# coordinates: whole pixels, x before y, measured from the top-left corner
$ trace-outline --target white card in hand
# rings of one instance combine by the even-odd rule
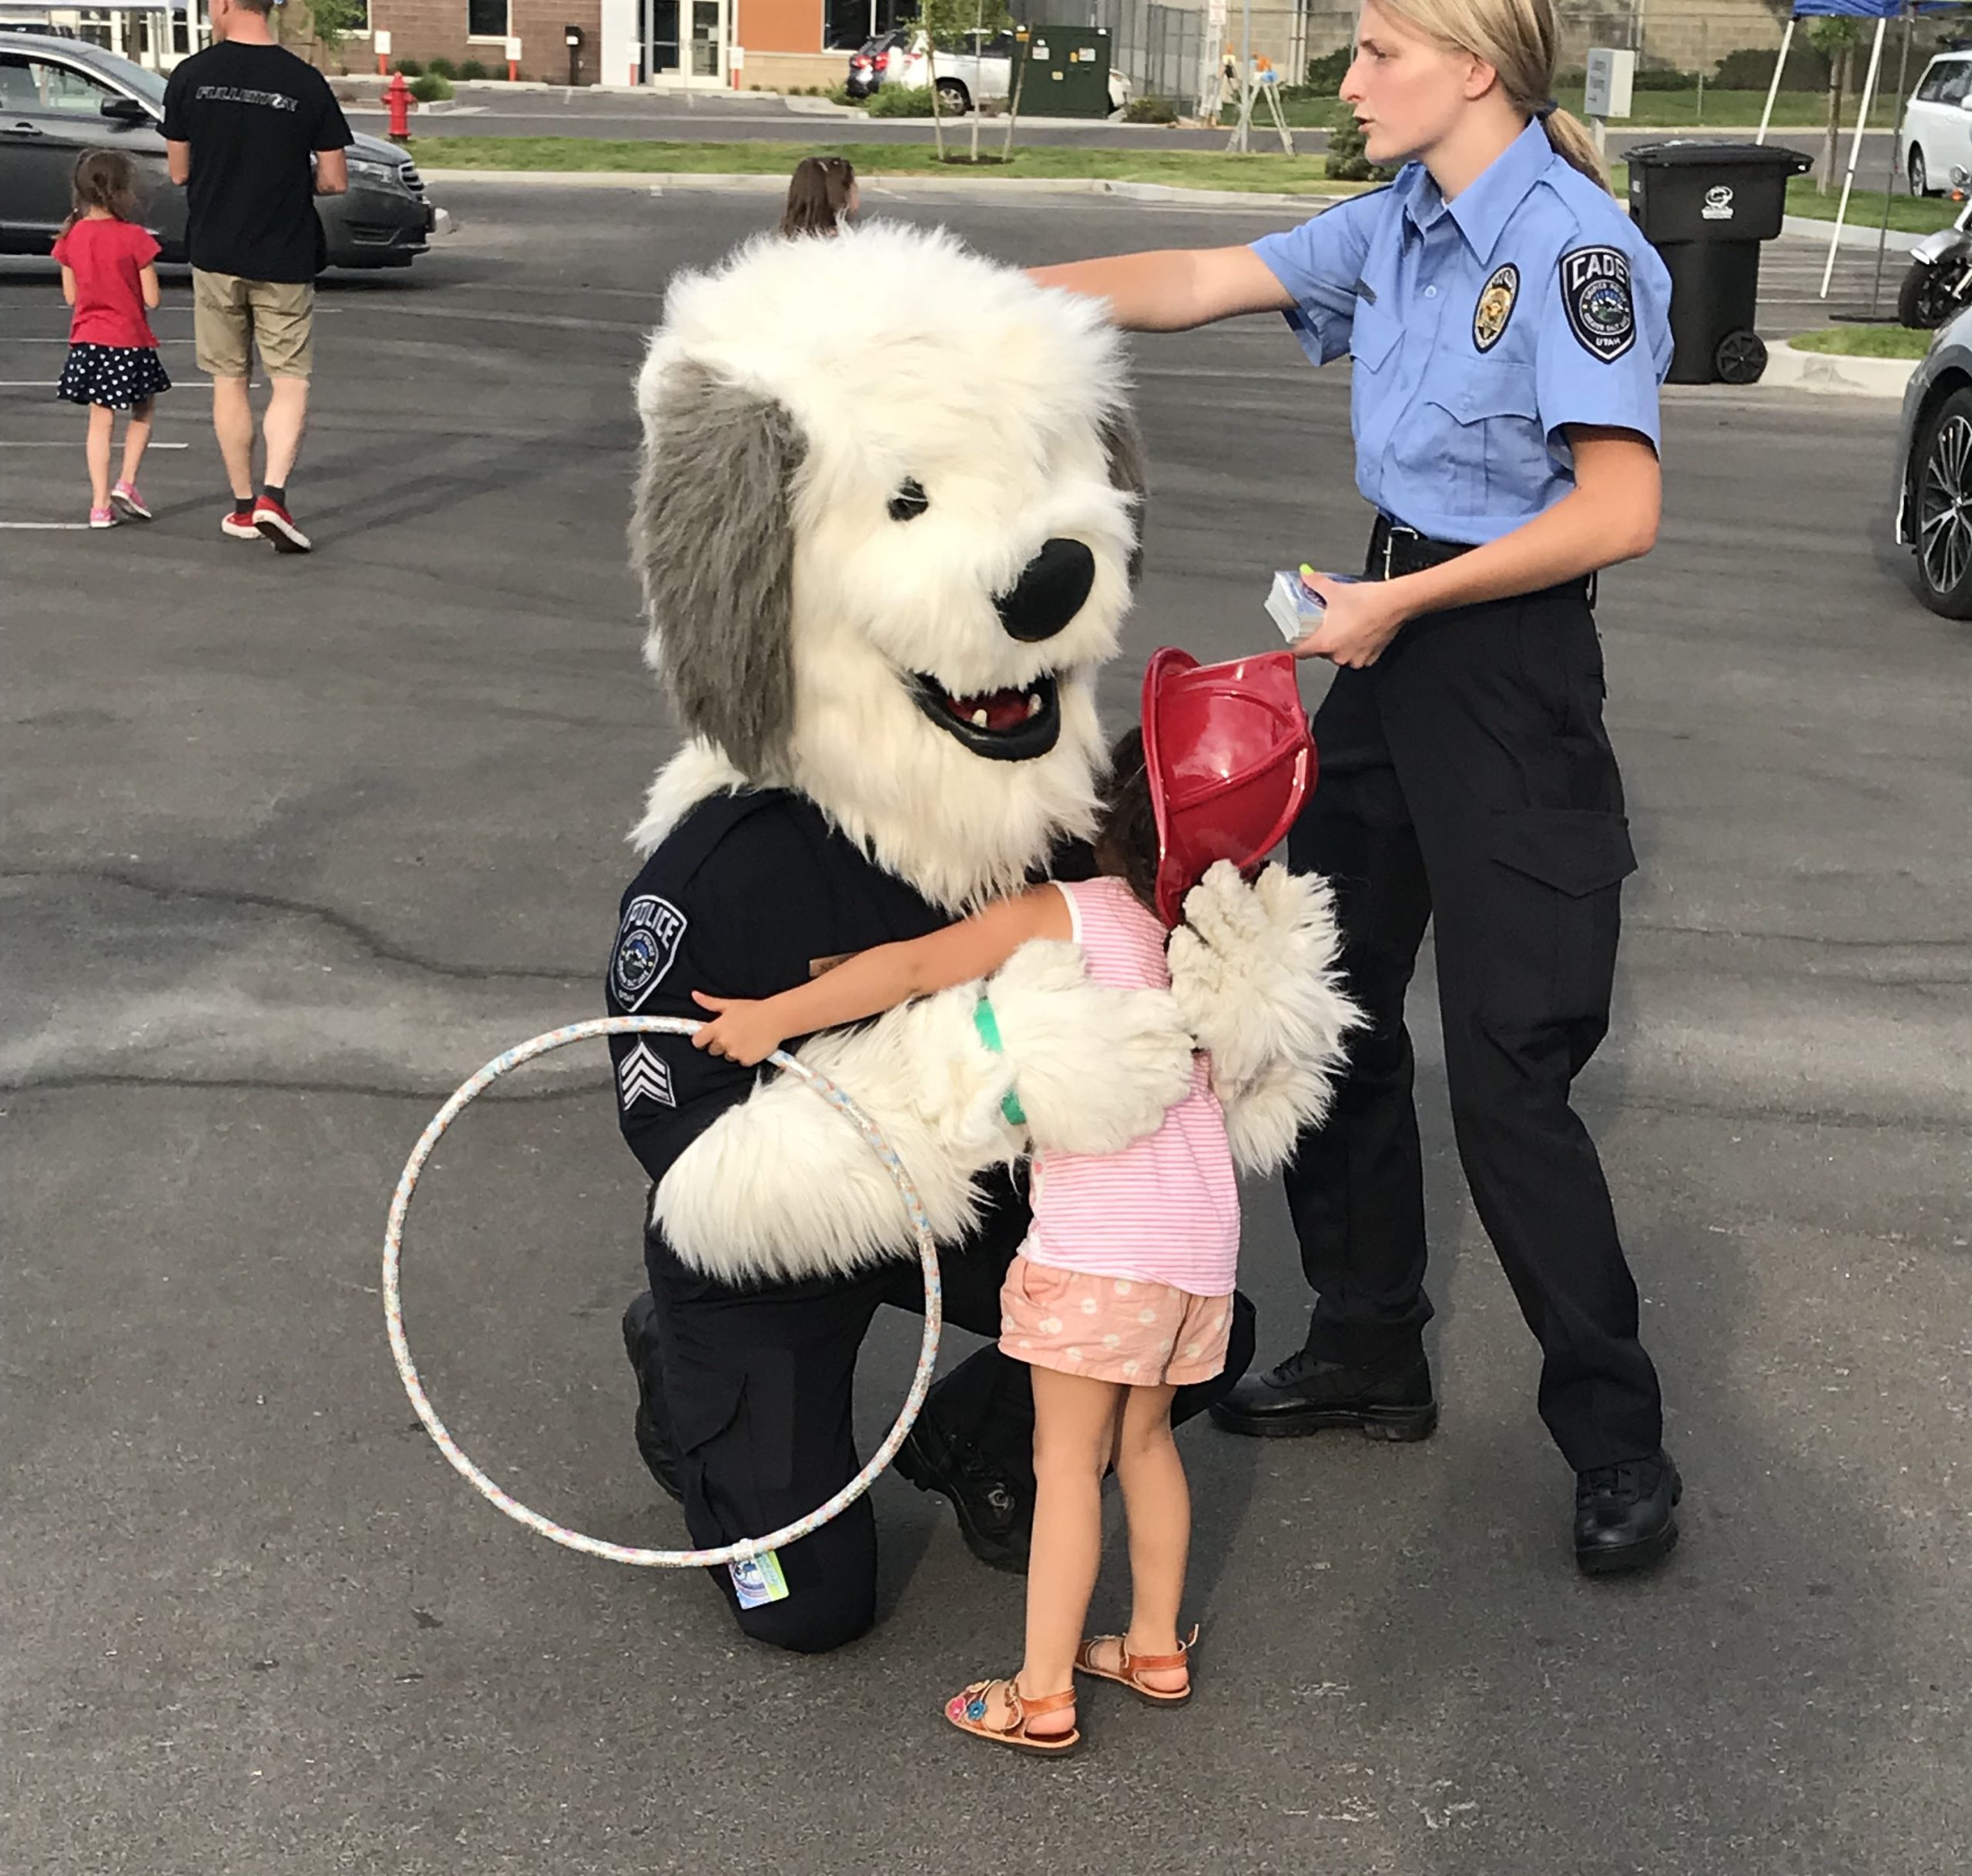
[[[1325,611],[1324,603],[1306,588],[1297,572],[1276,570],[1265,608],[1286,640],[1291,645],[1308,636],[1320,624]]]

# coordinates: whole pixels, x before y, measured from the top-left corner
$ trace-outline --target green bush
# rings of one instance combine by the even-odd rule
[[[454,62],[447,59],[441,57],[429,60],[426,68],[428,74],[449,80],[457,78],[458,71]]]
[[[401,59],[394,62],[394,70],[408,79],[415,79],[423,75],[424,69],[423,62],[414,59]]]
[[[1713,83],[1722,89],[1766,91],[1772,82],[1776,52],[1766,49],[1741,49],[1719,60]],[[1826,92],[1829,82],[1829,61],[1823,53],[1797,38],[1786,61],[1781,89],[1788,92]]]
[[[449,79],[435,72],[428,72],[414,80],[410,88],[413,96],[420,102],[428,103],[450,99],[454,95],[454,87]]]
[[[932,92],[930,87],[907,88],[884,85],[872,95],[867,113],[873,118],[930,118],[933,114]]]
[[[843,82],[828,89],[824,94],[832,102],[840,106],[862,106],[865,101],[859,99],[852,99],[848,93],[847,82]]]
[[[460,63],[455,76],[461,81],[472,82],[485,81],[488,76],[488,69],[483,62],[476,58],[470,58]]]
[[[1122,121],[1129,123],[1170,126],[1177,123],[1179,113],[1175,102],[1166,97],[1148,95],[1129,99],[1122,112]]]
[[[1336,127],[1330,133],[1326,163],[1326,175],[1332,179],[1359,182],[1390,180],[1394,173],[1371,164],[1366,156],[1366,137],[1352,118]]]
[[[1334,97],[1353,58],[1353,47],[1344,46],[1323,56],[1309,60],[1303,82],[1306,91],[1324,97]]]

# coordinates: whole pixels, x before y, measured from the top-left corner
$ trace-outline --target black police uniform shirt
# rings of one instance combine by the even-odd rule
[[[186,186],[188,254],[193,268],[260,282],[310,283],[326,259],[326,246],[316,210],[311,158],[317,152],[344,149],[353,141],[347,122],[323,74],[281,46],[221,42],[179,62],[167,82],[162,133],[168,140],[190,145],[192,167]]]
[[[692,993],[760,999],[798,986],[841,958],[877,944],[920,937],[950,923],[951,917],[868,858],[806,797],[780,790],[716,796],[696,806],[658,846],[622,898],[619,932],[606,973],[606,1004],[610,1014],[706,1018]],[[648,1033],[610,1037],[620,1125],[625,1140],[654,1182],[661,1181],[684,1150],[773,1070],[745,1067],[694,1048],[688,1036]]]

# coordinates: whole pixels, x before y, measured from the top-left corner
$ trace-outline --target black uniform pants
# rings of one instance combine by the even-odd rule
[[[1618,769],[1602,724],[1602,660],[1591,608],[1579,585],[1422,618],[1407,625],[1373,666],[1339,671],[1315,721],[1320,781],[1289,840],[1290,864],[1333,881],[1350,987],[1369,1015],[1329,1119],[1301,1141],[1285,1179],[1307,1279],[1317,1294],[1308,1346],[1321,1358],[1358,1364],[1416,1338],[1429,1317],[1421,1164],[1404,1000],[1427,923],[1433,923],[1449,1099],[1457,1148],[1477,1212],[1544,1353],[1539,1411],[1571,1466],[1578,1470],[1654,1454],[1661,1440],[1658,1377],[1638,1339],[1638,1305],[1595,1146],[1570,1103],[1571,1084],[1605,1034],[1618,935],[1620,882],[1634,867]]]
[[[916,1262],[891,1265],[864,1275],[738,1289],[718,1284],[682,1265],[658,1232],[646,1238],[657,1348],[642,1352],[647,1384],[661,1376],[666,1415],[681,1456],[687,1523],[694,1546],[709,1547],[766,1533],[815,1510],[860,1469],[850,1416],[857,1352],[878,1308],[889,1303],[922,1314],[924,1280]],[[707,1573],[727,1596],[743,1631],[759,1640],[804,1653],[830,1650],[865,1634],[875,1622],[876,1533],[873,1507],[867,1494],[820,1530],[777,1553],[790,1593],[782,1600],[742,1609],[724,1567]],[[968,1457],[1011,1483],[1023,1505],[1032,1505],[1032,1405],[1028,1368],[988,1345],[934,1385],[922,1412],[931,1449]],[[941,1255],[945,1319],[977,1333],[998,1336],[1001,1285],[1028,1224],[1027,1208],[1008,1189],[977,1237]],[[1239,1380],[1253,1358],[1255,1324],[1250,1303],[1236,1297],[1227,1368],[1216,1381],[1179,1389],[1173,1402],[1174,1422],[1198,1414]]]

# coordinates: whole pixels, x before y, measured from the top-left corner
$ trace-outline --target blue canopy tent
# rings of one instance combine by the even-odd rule
[[[1793,0],[1756,140],[1764,143],[1796,23],[1802,18],[1846,18],[1875,20],[1876,28],[1840,197],[1819,294],[1826,300],[1880,69],[1886,28],[1890,19],[1901,18],[1905,22],[1902,67],[1899,79],[1899,109],[1907,78],[1911,24],[1917,15],[1953,10],[1948,0]],[[1893,136],[1890,179],[1886,179],[1884,214],[1879,242],[1876,279],[1880,292],[1883,253],[1888,227],[1888,200],[1896,170],[1895,139]]]

